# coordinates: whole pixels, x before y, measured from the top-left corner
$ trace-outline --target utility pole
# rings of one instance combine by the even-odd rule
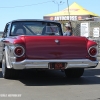
[[[69,4],[68,0],[67,1],[68,10],[69,18],[69,23],[70,21],[70,13],[69,8]]]

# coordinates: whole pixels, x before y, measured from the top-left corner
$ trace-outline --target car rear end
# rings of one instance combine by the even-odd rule
[[[16,46],[13,51],[14,51],[14,55],[16,56],[16,61],[14,62],[12,62],[14,70],[15,69],[24,69],[28,68],[45,69],[59,69],[76,68],[90,68],[96,67],[98,63],[97,58],[97,44],[94,42],[87,39],[83,37],[76,37],[58,36],[24,36],[24,46],[20,45]]]
[[[98,51],[97,44],[96,42],[91,41],[84,37],[72,36],[63,36],[62,31],[61,24],[57,22],[53,21],[35,20],[20,20],[16,21],[12,21],[11,24],[10,36],[6,38],[5,39],[6,42],[5,43],[4,54],[2,62],[2,69],[3,77],[5,78],[12,77],[15,73],[16,72],[14,69],[22,70],[23,69],[31,69],[31,68],[35,69],[39,69],[60,70],[64,70],[67,77],[77,77],[77,78],[83,75],[84,69],[85,68],[92,68],[96,67],[98,63],[97,59],[97,55]]]

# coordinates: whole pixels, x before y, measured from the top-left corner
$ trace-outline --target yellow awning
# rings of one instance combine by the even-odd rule
[[[98,15],[85,9],[81,6],[74,2],[73,4],[69,6],[69,11],[68,13],[68,8],[65,9],[61,11],[50,14],[44,16],[64,16],[69,15],[70,12],[70,15],[87,15],[98,16]]]

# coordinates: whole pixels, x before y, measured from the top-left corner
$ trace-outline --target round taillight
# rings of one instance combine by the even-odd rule
[[[95,47],[91,47],[89,50],[89,55],[93,57],[95,57],[97,54],[97,49]]]
[[[14,55],[17,57],[20,57],[24,55],[25,51],[23,47],[22,46],[19,46],[15,47],[14,51]]]

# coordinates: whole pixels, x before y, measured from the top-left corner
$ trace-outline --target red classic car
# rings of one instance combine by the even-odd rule
[[[16,70],[31,69],[29,68],[38,69],[57,70],[64,70],[67,77],[73,77],[78,78],[82,76],[85,68],[92,68],[96,67],[98,63],[97,58],[97,43],[88,39],[84,37],[74,36],[63,36],[62,28],[60,23],[54,21],[44,20],[28,20],[25,19],[21,20],[16,20],[9,22],[6,24],[2,38],[0,40],[0,59],[2,63],[2,74],[4,78],[11,78],[16,74],[15,72]]]

